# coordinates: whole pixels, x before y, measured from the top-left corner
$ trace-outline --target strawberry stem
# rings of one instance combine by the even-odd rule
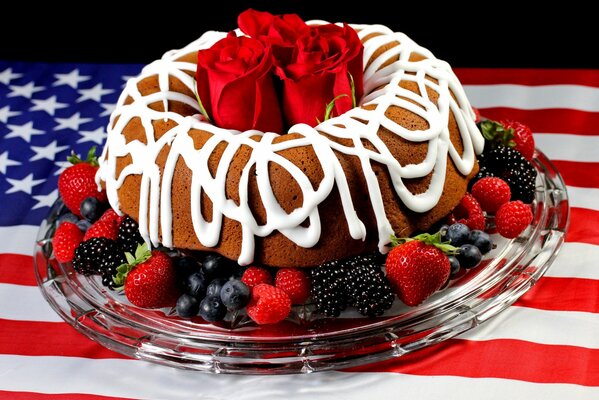
[[[115,287],[115,290],[120,290],[124,284],[128,274],[131,271],[138,265],[143,263],[148,260],[151,256],[151,252],[147,244],[148,243],[138,244],[138,246],[133,256],[130,252],[126,252],[125,255],[127,262],[120,265],[117,269],[117,274],[113,277],[113,281],[117,287]]]
[[[417,240],[429,245],[435,246],[445,254],[448,255],[456,255],[458,251],[458,248],[450,244],[449,240],[445,242],[441,241],[441,232],[439,231],[433,234],[427,233],[423,233],[415,236],[411,238],[398,238],[391,234],[391,243],[393,247],[412,241]]]

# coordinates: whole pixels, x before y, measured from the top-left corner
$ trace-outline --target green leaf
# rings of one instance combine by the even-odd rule
[[[125,254],[126,259],[129,264],[131,264],[135,263],[136,257],[134,257],[131,253],[127,252]]]
[[[202,114],[208,123],[212,123],[212,122],[201,100],[197,90],[197,82],[194,76],[194,94],[199,105],[201,114]]]
[[[458,248],[446,242],[441,242],[441,232],[439,231],[433,234],[427,233],[423,233],[415,236],[411,238],[398,238],[393,235],[391,237],[391,243],[393,247],[415,240],[417,240],[429,245],[435,246],[445,254],[448,255],[453,255],[457,254]]]
[[[82,160],[73,150],[71,153],[67,158],[67,161],[74,165],[76,164],[83,163],[87,163],[91,165],[96,167],[99,166],[98,160],[95,154],[96,148],[96,146],[92,146],[89,150],[88,152],[85,160]]]
[[[326,106],[325,110],[324,121],[325,121],[331,118],[331,114],[335,105],[336,101],[340,98],[344,97],[348,97],[348,95],[346,94],[341,94],[332,99]]]
[[[488,141],[494,144],[498,144],[511,147],[515,146],[515,142],[513,140],[514,136],[514,132],[513,128],[506,129],[502,124],[496,121],[487,120],[480,123],[481,132],[484,138]]]

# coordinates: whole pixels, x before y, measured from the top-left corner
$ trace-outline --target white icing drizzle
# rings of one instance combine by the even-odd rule
[[[364,46],[364,66],[377,50],[388,43],[401,43],[379,55],[364,71],[364,95],[360,105],[375,105],[372,111],[357,107],[342,115],[323,122],[315,128],[301,123],[290,128],[289,133],[299,133],[303,137],[278,143],[272,143],[278,134],[253,131],[242,132],[222,129],[205,122],[199,114],[187,117],[168,111],[168,101],[179,101],[199,110],[196,99],[169,89],[169,76],[175,77],[194,92],[194,80],[195,64],[176,60],[184,55],[209,47],[226,35],[220,32],[209,32],[183,49],[167,52],[162,58],[146,66],[138,77],[129,80],[110,119],[107,142],[101,157],[97,180],[104,181],[110,203],[115,210],[119,210],[118,190],[128,175],[141,175],[139,214],[140,231],[145,240],[155,245],[173,246],[172,230],[171,185],[176,164],[181,156],[192,172],[190,208],[194,230],[200,243],[206,247],[215,247],[219,241],[224,217],[240,222],[242,230],[242,242],[238,262],[245,266],[254,260],[255,236],[265,237],[277,231],[299,246],[312,248],[321,238],[321,225],[318,206],[337,187],[351,238],[365,240],[367,232],[354,207],[347,178],[335,153],[357,156],[360,160],[377,225],[379,250],[384,253],[393,230],[386,215],[379,184],[372,167],[372,160],[386,167],[397,195],[408,208],[416,212],[427,212],[439,202],[444,185],[448,155],[463,175],[470,174],[474,165],[476,153],[482,152],[484,141],[474,122],[474,115],[460,83],[446,62],[437,59],[426,49],[418,45],[402,33],[395,33],[382,25],[355,25],[361,39],[375,33],[379,35],[368,40]],[[301,189],[303,197],[303,205],[287,214],[276,200],[267,170],[270,163],[276,163],[290,174]],[[381,126],[411,142],[428,142],[428,153],[420,164],[400,165],[377,134]],[[304,172],[278,153],[284,150],[304,146],[312,146],[325,176],[315,190]],[[239,206],[225,195],[226,179],[233,156],[242,145],[252,149],[250,159],[243,169],[239,185]],[[412,131],[401,126],[384,115],[391,105],[409,110],[428,122],[428,129]],[[254,166],[260,196],[267,214],[265,224],[261,225],[255,219],[248,203],[248,186],[250,170]],[[126,125],[135,117],[140,118],[146,134],[146,145],[137,140],[127,143],[122,133]],[[428,176],[432,171],[432,179],[426,192],[415,195],[406,188],[402,179]],[[450,140],[448,125],[450,111],[455,117],[464,147],[461,157]],[[160,91],[143,97],[136,85],[142,80],[157,75]],[[215,148],[222,143],[227,144],[214,177],[210,173],[207,162]],[[189,129],[205,130],[213,135],[199,150],[195,150]],[[155,141],[152,121],[173,120],[177,125]],[[201,193],[206,194],[212,203],[213,214],[210,223],[201,214]],[[156,161],[156,157],[167,143],[171,147],[162,176]],[[131,155],[132,162],[116,177],[116,159]],[[418,85],[420,94],[399,87],[400,81],[412,81]],[[353,146],[349,147],[327,139],[321,132],[340,138],[351,140]],[[439,94],[436,106],[429,98],[426,87]],[[165,111],[153,111],[148,105],[161,101]],[[419,62],[408,61],[415,52],[428,58]],[[361,139],[368,141],[376,148],[372,151],[363,146]],[[385,63],[396,57],[400,59],[382,68]],[[250,138],[256,135],[262,136],[260,142]],[[309,222],[307,228],[301,225],[307,218]],[[129,104],[124,103],[128,97],[134,100]]]

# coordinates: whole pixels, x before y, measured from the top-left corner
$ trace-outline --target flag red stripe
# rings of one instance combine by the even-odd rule
[[[552,162],[560,173],[566,184],[570,186],[592,188],[599,188],[599,163],[569,161],[557,160]]]
[[[463,85],[517,84],[531,86],[544,85],[548,85],[569,84],[599,87],[599,70],[589,69],[526,69],[518,68],[508,69],[466,68],[455,68],[454,70]]]
[[[539,344],[520,340],[502,339],[483,341],[471,341],[459,339],[451,339],[441,343],[387,362],[351,369],[351,371],[378,372],[394,372],[417,375],[430,376],[440,375],[479,378],[501,378],[543,383],[566,383],[590,386],[599,385],[599,350],[572,346]]]
[[[0,319],[0,354],[13,354],[29,356],[60,356],[83,357],[98,359],[111,358],[128,359],[128,357],[107,349],[78,332],[68,324],[60,322],[44,322],[20,321]]]
[[[570,209],[570,225],[565,239],[568,242],[578,242],[599,245],[599,211],[574,207]]]
[[[548,277],[543,277],[526,293],[518,300],[513,304],[516,306],[555,311],[574,311],[595,313],[599,313],[599,281],[590,279],[574,278]]]
[[[49,393],[20,392],[0,390],[0,399],[13,400],[88,400],[115,400],[126,399],[122,397],[114,397],[97,395],[76,393],[63,394]]]
[[[526,110],[502,107],[496,108],[483,108],[479,110],[484,117],[494,120],[510,119],[519,121],[527,125],[536,133],[567,133],[585,135],[599,135],[599,113],[570,109],[550,109]]]
[[[37,284],[34,276],[33,257],[29,256],[16,254],[0,253],[0,282],[5,283],[30,286],[34,286]]]

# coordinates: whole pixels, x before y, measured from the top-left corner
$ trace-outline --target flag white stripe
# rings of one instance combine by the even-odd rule
[[[568,191],[570,206],[573,207],[586,208],[588,209],[599,210],[599,188],[585,188],[568,186]]]
[[[554,85],[532,86],[509,84],[497,84],[495,85],[464,85],[465,90],[472,105],[478,108],[487,108],[504,107],[530,110],[556,108],[573,109],[594,112],[599,112],[599,88],[577,85]]]
[[[562,247],[558,256],[544,275],[548,277],[571,278],[592,279],[599,280],[599,246],[585,243],[565,243]]]
[[[40,227],[29,225],[15,225],[17,226],[0,227],[0,253],[8,253],[26,255],[33,255],[35,241],[39,228]]]
[[[38,286],[23,286],[4,283],[0,285],[0,319],[6,319],[24,321],[55,322],[63,321],[44,299]]]
[[[507,339],[522,340],[541,344],[554,345],[567,345],[599,349],[599,335],[595,334],[599,331],[599,314],[570,311],[553,311],[536,309],[524,307],[511,307],[479,327],[460,335],[462,339],[482,341],[497,339]]]
[[[536,146],[548,156],[551,160],[561,160],[583,162],[599,162],[599,126],[598,128],[598,136],[590,136],[566,134],[548,134],[540,133],[534,135]]]
[[[257,376],[212,375],[189,371],[176,370],[135,360],[106,359],[94,360],[71,357],[41,357],[2,355],[0,359],[0,389],[10,391],[26,391],[50,394],[65,393],[78,393],[142,399],[181,400],[193,399],[223,399],[254,400],[292,398],[296,400],[315,400],[337,398],[347,399],[390,398],[390,393],[401,393],[401,398],[441,398],[449,400],[462,400],[466,398],[478,398],[490,400],[528,400],[532,399],[557,400],[585,400],[599,396],[599,388],[557,383],[548,384],[493,378],[469,378],[449,376],[423,376],[394,373],[364,373],[330,372],[305,375]]]

